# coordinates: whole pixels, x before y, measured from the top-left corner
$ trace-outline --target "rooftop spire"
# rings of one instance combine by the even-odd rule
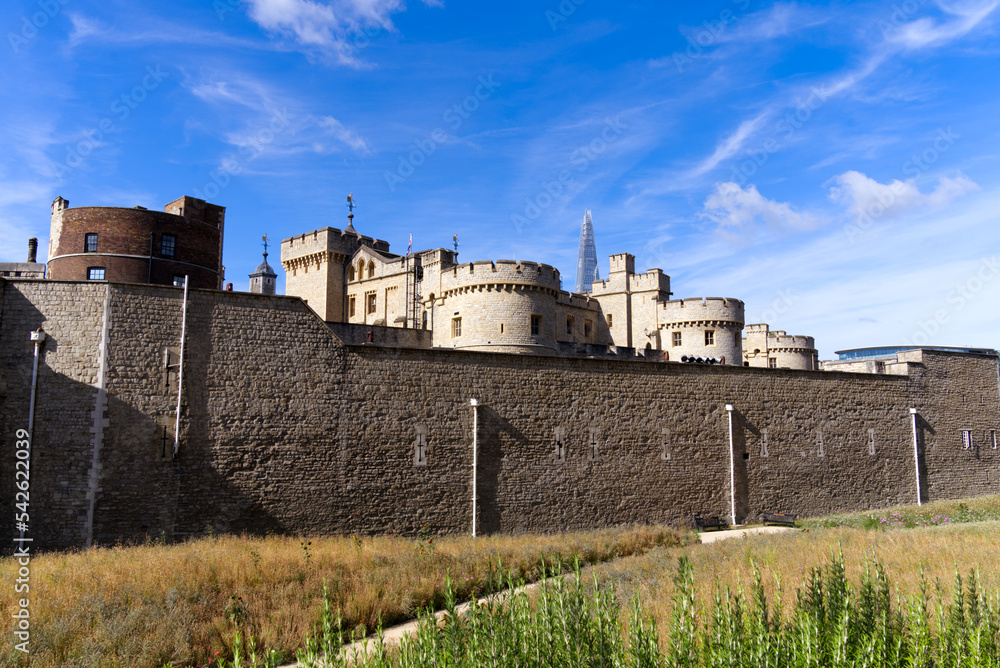
[[[353,220],[354,216],[353,211],[357,203],[353,200],[353,192],[347,196],[347,208],[349,209],[348,218],[349,222],[347,227],[344,232],[345,234],[350,233],[356,235],[358,235],[357,231],[353,228]]]

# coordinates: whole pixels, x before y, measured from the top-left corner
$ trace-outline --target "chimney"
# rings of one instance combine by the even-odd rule
[[[37,238],[30,238],[28,241],[28,263],[36,263],[37,248],[38,242]]]

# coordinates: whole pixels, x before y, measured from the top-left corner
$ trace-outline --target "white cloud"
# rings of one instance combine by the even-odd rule
[[[389,31],[396,30],[390,16],[406,9],[404,0],[301,0],[248,0],[250,18],[263,28],[273,33],[289,37],[305,47],[333,53],[341,63],[359,67],[361,63],[355,56],[357,43],[351,43],[350,36],[370,32],[372,28]],[[440,0],[424,0],[424,5],[441,6]]]
[[[768,199],[761,195],[755,186],[751,185],[745,189],[733,182],[725,182],[717,185],[713,193],[706,199],[701,217],[713,221],[721,227],[741,230],[745,230],[761,223],[773,228],[782,229],[807,229],[815,226],[818,220],[815,216],[797,211],[789,204]]]
[[[340,141],[354,149],[357,152],[366,154],[371,152],[368,144],[366,140],[345,127],[340,121],[331,116],[322,116],[318,122],[321,127],[329,131]]]
[[[715,168],[720,163],[737,153],[745,144],[763,125],[769,116],[769,112],[764,112],[752,119],[742,122],[735,131],[720,142],[711,156],[702,161],[696,168],[689,173],[689,177],[699,176]]]
[[[939,7],[946,13],[955,18],[951,20],[937,22],[927,17],[905,23],[897,30],[887,34],[887,42],[908,49],[918,49],[946,43],[964,36],[977,26],[993,12],[999,4],[996,0],[988,2],[938,2]]]
[[[961,173],[955,178],[940,177],[936,188],[928,193],[922,193],[912,178],[906,181],[896,180],[883,184],[859,172],[852,170],[839,175],[832,180],[836,183],[829,190],[829,199],[846,205],[851,216],[860,221],[868,217],[887,218],[897,216],[903,212],[921,206],[940,209],[956,198],[979,189],[978,185]]]

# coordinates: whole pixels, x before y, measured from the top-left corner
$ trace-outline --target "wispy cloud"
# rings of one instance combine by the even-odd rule
[[[331,116],[323,116],[318,120],[319,126],[331,132],[337,139],[358,152],[367,154],[371,152],[367,141],[347,128],[337,119]]]
[[[233,128],[221,133],[221,140],[241,150],[243,156],[251,155],[255,158],[265,153],[272,155],[292,155],[310,152],[322,154],[334,152],[346,147],[362,155],[371,154],[370,144],[365,138],[332,115],[314,113],[307,103],[273,85],[264,82],[246,73],[231,73],[212,72],[200,74],[185,83],[192,94],[218,110]],[[234,155],[225,155],[222,162],[237,160]]]
[[[995,0],[987,2],[970,2],[966,1],[952,2],[938,1],[938,6],[953,19],[938,22],[928,17],[909,22],[887,36],[887,43],[907,49],[919,49],[941,45],[962,37],[982,23],[1000,4]]]
[[[356,57],[357,48],[349,38],[372,26],[387,31],[396,31],[391,16],[406,9],[404,0],[330,0],[326,2],[318,0],[248,0],[250,18],[264,29],[274,34],[289,38],[307,49],[315,49],[333,56],[342,64],[360,68],[365,64]],[[424,5],[441,6],[440,0],[424,0]]]
[[[274,50],[275,46],[267,41],[239,38],[220,31],[204,30],[188,25],[172,24],[158,17],[154,20],[144,17],[133,17],[127,29],[111,26],[93,17],[76,12],[69,15],[72,26],[67,45],[71,50],[86,44],[94,44],[104,47],[111,45],[126,47],[140,48],[155,44],[178,44],[193,45],[216,48],[220,47],[243,48],[258,50]]]
[[[723,139],[716,147],[715,151],[698,165],[689,173],[690,178],[702,175],[718,166],[721,162],[731,157],[740,151],[746,143],[766,122],[770,114],[764,111],[753,118],[741,123],[735,131]]]

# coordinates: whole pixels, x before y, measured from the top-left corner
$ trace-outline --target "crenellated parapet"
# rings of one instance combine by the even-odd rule
[[[499,260],[495,261],[481,261],[459,264],[441,274],[442,297],[472,291],[512,290],[533,291],[542,291],[554,298],[561,293],[559,271],[552,266],[528,261]]]
[[[365,246],[381,252],[388,252],[389,248],[388,242],[359,234],[352,229],[345,231],[336,228],[326,227],[283,240],[281,244],[281,262],[286,271],[292,272],[296,269],[334,259],[342,260],[353,255],[360,247]]]
[[[717,323],[737,326],[742,330],[744,323],[744,301],[732,298],[693,298],[672,300],[662,303],[659,310],[661,324],[708,323]]]
[[[783,330],[770,331],[768,324],[752,324],[746,326],[743,353],[744,362],[746,366],[766,368],[786,368],[806,370],[814,370],[818,368],[818,355],[813,337],[800,335],[789,335]]]

